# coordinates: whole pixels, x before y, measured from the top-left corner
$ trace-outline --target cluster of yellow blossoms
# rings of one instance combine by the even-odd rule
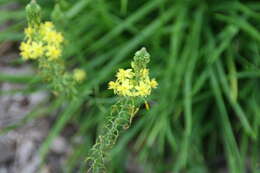
[[[29,26],[25,29],[25,33],[26,39],[25,41],[21,43],[20,49],[21,51],[21,55],[24,60],[33,59],[37,59],[42,57],[46,57],[49,61],[56,60],[61,56],[61,45],[64,41],[63,37],[61,33],[56,31],[52,22],[48,22],[43,23],[38,26]]]
[[[48,81],[50,87],[55,94],[61,94],[74,97],[77,95],[77,84],[85,79],[86,75],[84,70],[79,69],[75,69],[73,73],[66,72],[65,64],[62,58],[62,52],[64,39],[62,33],[57,31],[53,23],[49,21],[41,22],[41,8],[36,2],[32,0],[26,7],[26,12],[27,16],[28,26],[24,31],[25,35],[25,39],[20,46],[21,54],[22,59],[27,60],[37,60],[40,74],[45,81]]]
[[[121,96],[138,97],[138,96],[143,97],[150,95],[152,89],[157,87],[158,83],[155,79],[150,79],[149,74],[149,69],[145,68],[137,70],[139,71],[133,69],[129,69],[123,70],[125,69],[119,69],[116,75],[116,81],[110,81],[109,84],[109,89],[115,90],[114,91],[114,93]]]

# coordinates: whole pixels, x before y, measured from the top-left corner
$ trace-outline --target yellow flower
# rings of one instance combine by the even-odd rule
[[[56,33],[54,36],[55,40],[56,38],[56,43],[59,44],[61,44],[64,40],[63,35],[61,33],[57,32]]]
[[[127,87],[120,85],[118,86],[116,91],[117,91],[119,95],[126,96],[128,95],[129,91]]]
[[[128,69],[124,70],[125,69],[119,69],[119,70],[116,75],[117,79],[120,81],[122,81],[127,78],[132,78],[134,74],[132,71],[132,69]]]
[[[150,95],[151,90],[151,86],[146,83],[145,83],[142,81],[141,81],[138,86],[135,87],[135,88],[137,91],[139,96],[145,96]]]
[[[47,21],[43,24],[45,28],[47,28],[52,29],[54,26],[52,22],[48,21]]]
[[[20,54],[24,60],[28,60],[31,56],[31,46],[29,42],[22,42],[20,46],[20,49],[21,53]]]
[[[58,59],[61,55],[61,50],[58,48],[54,46],[48,46],[47,49],[47,53],[46,54],[49,60],[54,60]]]
[[[122,82],[121,84],[117,86],[116,91],[117,91],[119,95],[126,96],[131,96],[131,91],[130,91],[133,87],[133,86],[130,81],[130,80],[127,79],[123,81]]]
[[[118,85],[118,83],[113,81],[110,81],[108,84],[108,89],[111,89],[116,90]]]
[[[31,49],[31,57],[30,55],[31,59],[36,59],[42,56],[43,56],[44,52],[44,48],[42,44],[43,43],[32,42]]]
[[[146,69],[141,69],[140,72],[142,77],[144,78],[149,77],[149,70],[145,68]]]
[[[30,48],[30,43],[28,42],[22,42],[20,46],[20,50],[23,51],[28,50],[29,46]]]
[[[74,72],[73,77],[77,82],[81,82],[82,81],[85,79],[86,75],[85,71],[81,69],[75,69]]]
[[[25,28],[24,32],[25,32],[26,37],[31,38],[34,31],[32,27],[28,26],[30,27]]]
[[[153,78],[150,82],[151,89],[152,88],[157,88],[158,84],[156,80],[154,79]]]
[[[44,48],[42,44],[43,43],[32,42],[32,43],[29,41],[25,42],[22,42],[20,47],[21,53],[20,53],[23,59],[25,60],[32,59],[36,59],[42,56],[43,56],[44,52]]]
[[[50,31],[54,28],[54,26],[52,22],[47,21],[47,22],[41,24],[40,26],[40,30],[42,33]]]
[[[45,32],[43,38],[43,40],[49,43],[58,45],[63,42],[63,37],[61,33],[54,31],[47,31],[49,32]]]

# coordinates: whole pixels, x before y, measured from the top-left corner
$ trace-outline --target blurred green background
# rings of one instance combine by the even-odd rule
[[[44,139],[39,144],[36,151],[43,161],[43,167],[50,162],[48,158],[51,152],[50,148],[54,140],[67,129],[71,133],[65,139],[70,144],[71,148],[60,168],[52,172],[84,172],[86,165],[84,161],[90,148],[94,144],[97,133],[115,100],[113,93],[107,90],[107,82],[114,79],[114,74],[118,68],[127,68],[135,52],[145,45],[151,56],[150,71],[152,76],[158,80],[159,86],[148,100],[152,109],[148,111],[143,107],[134,120],[131,127],[126,131],[122,132],[117,143],[110,153],[108,165],[109,171],[115,173],[127,172],[132,173],[208,173],[220,172],[241,173],[260,173],[259,133],[260,119],[260,78],[260,1],[212,0],[100,0],[37,0],[43,9],[43,20],[53,20],[65,36],[66,42],[63,55],[68,69],[76,68],[83,68],[87,73],[87,78],[80,88],[82,93],[76,103],[60,97],[51,96],[44,99],[30,111],[27,115],[11,125],[0,127],[0,135],[5,135],[11,131],[16,130],[30,122],[43,117],[50,117],[51,121],[48,133]],[[0,0],[0,55],[1,59],[5,58],[4,54],[11,51],[17,55],[7,62],[1,64],[0,69],[6,66],[19,68],[26,64],[30,64],[36,69],[34,62],[23,62],[19,56],[18,47],[24,36],[23,30],[26,26],[25,7],[28,1],[22,0]],[[25,88],[6,91],[1,89],[0,97],[18,94],[27,95],[43,91],[48,91],[45,84],[38,80],[35,73],[25,74],[11,74],[0,71],[0,83],[10,83],[25,84]],[[76,138],[82,139],[75,143]]]

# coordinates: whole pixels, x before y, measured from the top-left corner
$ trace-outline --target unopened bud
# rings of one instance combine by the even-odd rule
[[[26,12],[28,23],[31,26],[36,26],[34,25],[38,26],[40,24],[41,20],[41,8],[37,3],[35,0],[32,0],[26,7]]]
[[[147,52],[146,48],[142,47],[144,48],[142,48],[138,51],[135,53],[134,60],[131,65],[133,66],[131,67],[138,71],[139,70],[145,68],[146,68],[147,65],[150,61],[150,54]]]

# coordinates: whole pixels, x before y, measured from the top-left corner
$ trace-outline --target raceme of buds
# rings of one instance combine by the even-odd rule
[[[29,26],[36,26],[40,24],[41,20],[41,7],[37,4],[35,0],[32,0],[26,7],[26,11],[27,19]]]
[[[158,84],[155,79],[150,79],[149,74],[149,69],[146,68],[147,64],[150,60],[150,56],[148,52],[147,52],[145,48],[143,48],[139,51],[137,51],[131,64],[132,68],[130,69],[119,69],[116,75],[116,80],[114,81],[110,81],[109,84],[109,89],[115,90],[114,91],[114,93],[120,96],[131,97],[146,97],[150,95],[152,90],[152,89],[156,88]]]

